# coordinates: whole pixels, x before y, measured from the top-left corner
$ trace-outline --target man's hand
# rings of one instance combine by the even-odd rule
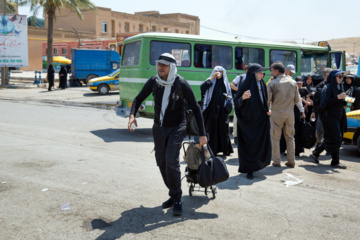
[[[208,141],[206,136],[201,136],[200,135],[199,140],[200,147],[206,144],[207,144]]]
[[[137,122],[134,116],[135,115],[130,115],[129,117],[128,128],[130,132],[134,132],[134,129],[131,128],[131,125],[134,124],[135,124],[136,128],[137,126]]]
[[[271,111],[270,109],[267,113],[268,117],[269,116],[271,115]]]
[[[306,118],[305,112],[302,112],[301,118]]]

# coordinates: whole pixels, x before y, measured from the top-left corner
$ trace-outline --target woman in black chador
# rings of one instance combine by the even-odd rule
[[[50,64],[48,68],[47,77],[49,85],[48,90],[49,91],[51,91],[51,89],[54,85],[54,79],[55,73],[54,68],[52,64]]]
[[[59,82],[60,82],[59,86],[61,89],[65,89],[67,86],[67,72],[64,66],[62,65],[61,64],[61,68],[59,72]]]
[[[345,100],[346,94],[341,83],[343,76],[344,71],[336,70],[332,70],[327,79],[328,84],[325,85],[321,93],[320,110],[320,118],[323,125],[324,131],[324,139],[322,144],[314,150],[312,157],[317,164],[319,155],[325,148],[327,152],[331,154],[332,159],[331,164],[332,167],[345,169],[347,167],[340,163],[339,158],[339,154],[342,141],[343,134],[347,129],[347,122],[346,115],[344,107],[346,104]]]
[[[270,125],[269,117],[270,113],[267,103],[267,91],[265,82],[263,80],[263,72],[269,68],[264,68],[258,64],[252,64],[249,68],[245,79],[241,85],[234,100],[235,106],[235,112],[238,119],[238,142],[239,170],[240,173],[247,173],[247,179],[253,179],[253,172],[263,169],[271,163],[271,148]]]
[[[224,155],[229,156],[233,151],[229,135],[229,128],[228,115],[232,109],[232,103],[229,96],[231,96],[231,92],[225,69],[220,66],[216,66],[209,78],[202,83],[200,87],[203,105],[202,106],[204,120],[206,132],[209,136],[209,140],[208,143],[216,156],[221,151]]]

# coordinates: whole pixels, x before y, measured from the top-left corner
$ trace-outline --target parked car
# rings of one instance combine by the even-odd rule
[[[90,89],[94,91],[96,91],[101,95],[105,95],[109,93],[109,91],[112,91],[119,90],[119,77],[120,69],[117,70],[106,76],[94,78],[89,80],[88,84],[87,84]]]
[[[351,111],[347,113],[346,112],[347,118],[347,123],[348,127],[347,132],[344,133],[343,140],[346,143],[356,146],[359,153],[360,155],[360,110],[354,110],[356,111]]]

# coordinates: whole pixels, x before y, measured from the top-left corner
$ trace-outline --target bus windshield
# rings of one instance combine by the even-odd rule
[[[327,64],[327,54],[325,53],[321,53],[319,54],[304,54],[301,58],[301,73],[304,75],[311,75],[318,74],[322,75],[323,70],[326,68]]]

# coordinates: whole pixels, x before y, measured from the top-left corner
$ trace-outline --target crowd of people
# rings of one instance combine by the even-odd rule
[[[345,91],[351,89],[353,77],[349,75],[344,76],[344,72],[339,70],[322,69],[324,81],[314,87],[312,75],[303,77],[299,76],[293,79],[292,75],[296,72],[294,65],[285,66],[280,62],[273,63],[270,68],[272,77],[266,85],[264,78],[264,72],[270,69],[256,63],[248,64],[245,68],[246,73],[238,76],[229,84],[225,68],[221,66],[216,66],[209,77],[201,84],[201,104],[198,103],[190,86],[184,78],[177,74],[176,60],[171,54],[163,53],[156,62],[157,74],[148,80],[133,102],[128,124],[128,128],[132,133],[137,125],[135,117],[140,105],[152,93],[154,97],[154,118],[153,133],[155,148],[155,158],[164,182],[169,191],[170,198],[162,204],[163,209],[173,207],[173,215],[178,216],[182,214],[182,208],[181,199],[182,195],[179,156],[180,148],[186,132],[186,105],[192,109],[199,129],[199,145],[208,144],[216,156],[220,153],[227,157],[234,151],[231,143],[229,127],[229,115],[232,111],[234,105],[234,140],[237,145],[239,164],[238,172],[247,174],[248,179],[254,179],[254,173],[272,164],[275,167],[281,167],[281,153],[286,154],[286,166],[291,168],[295,167],[295,157],[300,155],[304,150],[301,134],[301,121],[309,121],[316,129],[316,144],[311,156],[315,163],[319,163],[319,156],[325,149],[331,156],[331,167],[346,169],[340,162],[339,153],[343,134],[346,129],[345,99],[346,95]]]

